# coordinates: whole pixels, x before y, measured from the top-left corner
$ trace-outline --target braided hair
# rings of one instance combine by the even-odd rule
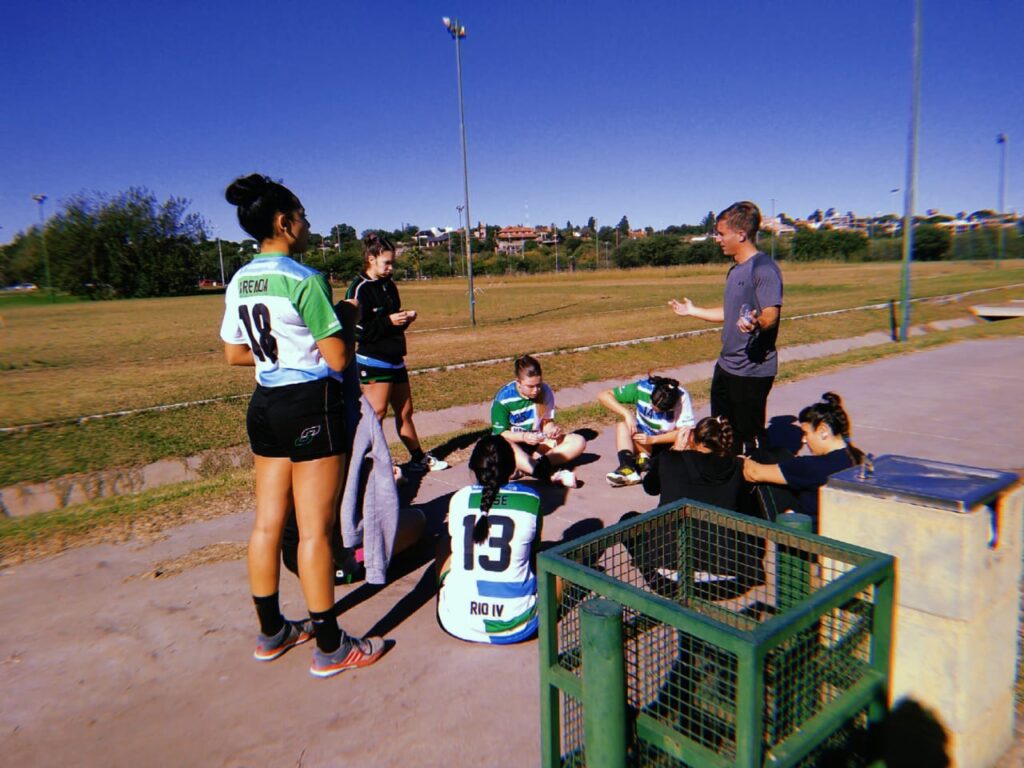
[[[680,400],[682,392],[677,379],[648,374],[648,383],[652,385],[651,403],[658,411],[665,412],[671,411]]]
[[[701,419],[695,426],[693,432],[693,442],[709,449],[711,453],[717,456],[730,456],[733,443],[733,428],[727,419],[721,416],[711,416]]]
[[[479,440],[470,456],[469,465],[479,484],[483,486],[480,505],[481,515],[477,520],[473,530],[473,541],[480,544],[486,539],[489,528],[489,519],[488,514],[495,501],[502,486],[508,483],[515,469],[515,456],[511,445],[499,435],[488,435]]]
[[[833,392],[825,392],[820,402],[802,409],[798,416],[798,421],[803,424],[808,424],[815,429],[822,424],[827,425],[834,435],[841,437],[851,458],[855,464],[860,464],[865,454],[850,442],[851,427],[849,417],[842,405],[841,397]]]

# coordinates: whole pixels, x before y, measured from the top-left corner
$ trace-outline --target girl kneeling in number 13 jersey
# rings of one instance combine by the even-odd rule
[[[533,566],[534,547],[541,535],[541,502],[536,492],[527,486],[509,482],[515,467],[515,457],[511,447],[501,436],[483,437],[476,445],[468,463],[479,484],[463,488],[454,494],[449,506],[448,529],[451,540],[450,556],[443,550],[438,558],[440,584],[437,610],[439,623],[449,634],[467,641],[496,644],[511,644],[531,638],[537,631],[537,581]]]

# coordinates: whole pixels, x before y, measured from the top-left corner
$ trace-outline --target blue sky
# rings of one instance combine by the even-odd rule
[[[114,193],[134,185],[189,199],[219,236],[243,237],[222,191],[236,175],[259,170],[282,180],[301,197],[316,232],[343,221],[357,228],[456,225],[462,190],[454,46],[439,19],[458,15],[469,31],[462,48],[473,219],[493,223],[584,223],[590,215],[613,226],[625,213],[634,227],[692,223],[740,198],[799,217],[826,206],[868,214],[903,206],[889,191],[904,185],[910,104],[912,0],[676,2],[372,2],[232,3],[213,0],[161,3],[57,1],[15,4],[5,12],[0,40],[0,243],[38,220],[32,193],[48,194],[47,209],[82,190]],[[917,212],[936,207],[950,213],[997,206],[998,132],[1010,134],[1008,208],[1024,209],[1024,4],[1013,0],[925,0],[923,80]]]

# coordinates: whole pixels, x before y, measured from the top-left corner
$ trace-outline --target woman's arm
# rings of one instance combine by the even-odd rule
[[[227,363],[232,366],[254,366],[255,362],[251,348],[245,344],[238,344],[224,343],[224,353]]]
[[[628,408],[617,400],[612,389],[607,389],[600,392],[598,396],[598,401],[601,405],[619,416],[625,423],[629,429],[631,435],[635,434],[637,430],[636,419],[634,413]]]
[[[344,339],[341,331],[316,342],[318,348],[325,362],[332,370],[340,372],[344,370],[352,360],[353,354],[353,345]]]
[[[744,460],[743,469],[744,478],[749,482],[758,483],[768,483],[780,485],[787,485],[786,480],[777,464],[762,464],[746,457]]]

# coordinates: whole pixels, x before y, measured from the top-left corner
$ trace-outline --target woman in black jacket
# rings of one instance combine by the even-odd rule
[[[371,232],[364,236],[364,271],[349,284],[345,299],[359,306],[360,319],[357,325],[357,342],[356,359],[363,394],[372,405],[380,421],[384,420],[389,404],[394,413],[397,432],[412,457],[406,468],[414,472],[438,471],[448,468],[449,464],[422,450],[413,419],[413,408],[408,373],[405,366],[406,345],[405,330],[417,318],[416,310],[402,310],[398,289],[391,277],[395,258],[395,248],[383,234]]]
[[[743,469],[741,460],[731,455],[733,433],[729,422],[721,417],[705,417],[689,433],[684,450],[663,451],[652,458],[650,468],[643,481],[643,487],[648,494],[660,496],[660,506],[686,498],[738,512],[743,485]]]

